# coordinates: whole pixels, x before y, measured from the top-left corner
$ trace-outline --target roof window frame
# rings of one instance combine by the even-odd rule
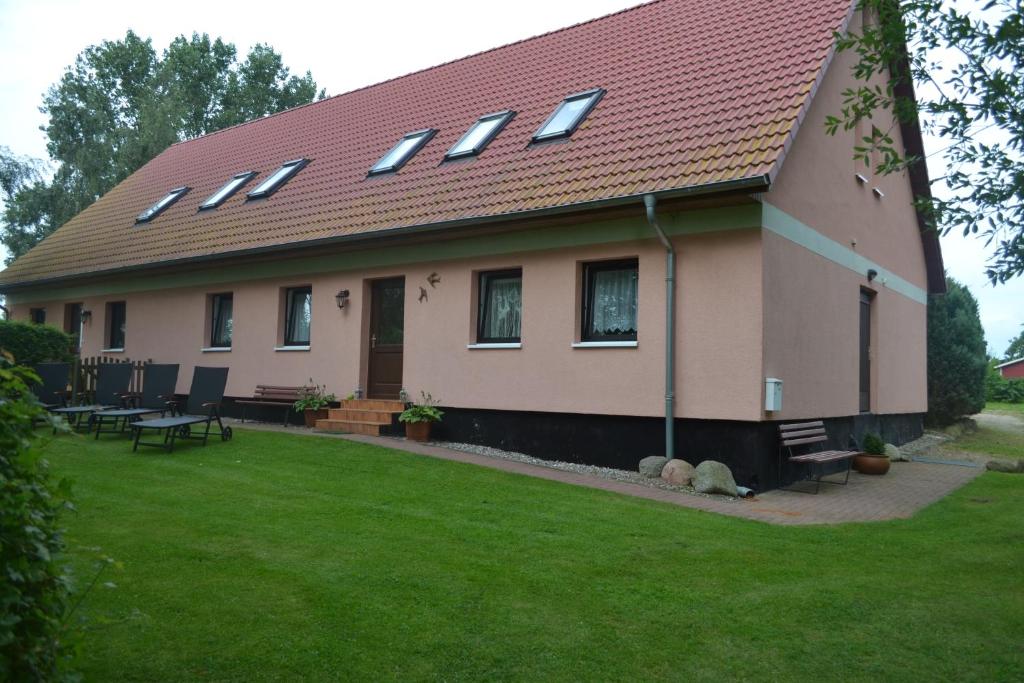
[[[487,147],[502,131],[515,116],[518,112],[511,110],[503,110],[481,116],[471,125],[451,148],[446,152],[443,162],[479,156]],[[490,120],[501,118],[498,125],[484,138],[473,147],[459,152],[454,152],[473,132],[477,127]]]
[[[382,156],[378,160],[370,169],[366,175],[369,177],[392,174],[396,173],[409,161],[437,134],[438,129],[427,128],[414,131],[406,134]],[[380,167],[381,163],[391,155],[407,140],[419,137],[418,142],[403,156],[387,167]]]
[[[265,179],[252,190],[246,193],[246,197],[247,201],[267,198],[274,194],[286,184],[312,160],[304,157],[300,157],[283,163],[276,169]],[[291,167],[289,172],[283,176],[273,185],[261,191],[262,187],[279,172],[286,167]]]
[[[566,96],[551,113],[533,135],[530,144],[536,144],[555,140],[568,139],[588,117],[607,92],[602,88],[593,88],[588,90]],[[570,102],[585,98],[589,98],[589,103],[577,116],[568,128],[545,134],[543,132],[556,118],[561,110]]]
[[[246,171],[232,176],[225,184],[220,187],[198,207],[198,211],[206,211],[216,209],[233,196],[259,174],[257,171]],[[215,197],[222,192],[231,184],[240,180],[236,186],[217,200],[213,201]]]
[[[180,186],[169,191],[159,200],[136,217],[135,224],[146,224],[151,222],[179,200],[192,189],[188,186]]]

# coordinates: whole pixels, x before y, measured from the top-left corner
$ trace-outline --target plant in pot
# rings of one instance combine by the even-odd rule
[[[399,416],[399,421],[405,423],[406,436],[409,440],[422,441],[428,441],[432,423],[441,421],[443,412],[437,408],[437,402],[430,394],[421,391],[421,402],[409,405]]]
[[[336,396],[332,393],[327,393],[325,385],[315,385],[311,377],[308,386],[302,387],[298,391],[299,399],[293,403],[294,411],[304,413],[305,426],[310,428],[315,427],[317,420],[328,419],[328,408],[331,403],[336,401]]]
[[[866,433],[863,440],[862,447],[863,452],[853,458],[853,468],[862,474],[881,475],[887,473],[890,468],[890,461],[885,452],[885,442],[875,433]]]

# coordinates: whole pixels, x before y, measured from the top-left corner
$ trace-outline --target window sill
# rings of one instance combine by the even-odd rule
[[[277,346],[273,349],[277,352],[307,351],[311,349],[310,345],[288,345],[284,346]]]
[[[521,342],[509,342],[507,343],[484,343],[468,344],[467,349],[475,350],[482,349],[521,349],[522,346]]]
[[[118,348],[109,348],[101,349],[100,353],[122,353],[126,350],[122,347]]]
[[[230,347],[202,347],[200,351],[204,353],[217,352],[229,352],[233,349]]]
[[[585,342],[575,342],[571,344],[572,348],[638,348],[638,341],[587,341]]]

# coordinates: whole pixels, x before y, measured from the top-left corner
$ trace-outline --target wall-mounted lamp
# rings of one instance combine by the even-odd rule
[[[867,278],[868,282],[872,282],[878,275],[878,274],[877,270],[873,269],[869,269],[867,272]]]
[[[345,289],[341,289],[336,295],[336,302],[339,309],[344,309],[347,301],[350,295],[349,290]]]
[[[87,323],[91,321],[92,314],[92,310],[82,310],[80,314],[82,322]]]

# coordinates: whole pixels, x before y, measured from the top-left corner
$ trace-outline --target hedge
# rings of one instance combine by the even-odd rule
[[[56,327],[28,322],[7,320],[0,322],[0,350],[5,350],[10,353],[18,364],[30,366],[42,362],[70,361],[72,357],[73,338]]]

